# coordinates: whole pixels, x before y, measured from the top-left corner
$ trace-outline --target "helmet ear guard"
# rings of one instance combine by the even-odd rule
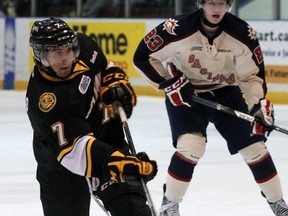
[[[44,69],[49,70],[49,63],[46,57],[47,55],[47,51],[52,48],[66,47],[72,44],[72,48],[74,52],[74,56],[76,59],[79,55],[80,49],[77,37],[75,32],[62,20],[58,18],[52,17],[47,19],[35,22],[32,27],[31,30],[29,42],[32,49],[34,58],[36,65]],[[46,64],[47,61],[48,67]]]

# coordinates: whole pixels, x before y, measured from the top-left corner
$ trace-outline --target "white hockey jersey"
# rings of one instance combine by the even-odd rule
[[[184,73],[193,85],[196,92],[202,92],[209,91],[227,86],[238,85],[244,93],[249,107],[258,102],[260,98],[264,98],[267,92],[265,78],[264,62],[262,52],[257,37],[256,33],[249,24],[229,13],[226,14],[220,24],[219,30],[213,38],[207,38],[200,25],[202,14],[201,10],[194,13],[182,15],[170,18],[153,29],[142,39],[135,53],[133,61],[136,68],[155,88],[159,88],[159,83],[172,77],[164,63],[168,61],[175,65],[177,69]]]

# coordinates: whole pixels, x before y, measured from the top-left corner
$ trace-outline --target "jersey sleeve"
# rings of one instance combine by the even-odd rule
[[[133,59],[134,65],[136,69],[153,87],[158,88],[158,84],[164,80],[169,75],[161,62],[170,57],[166,54],[170,52],[167,51],[165,54],[165,47],[163,37],[161,34],[161,25],[151,30],[144,38],[143,38],[138,46]]]
[[[167,20],[161,23],[144,36],[144,38],[140,42],[135,52],[133,59],[134,65],[137,71],[153,86],[158,90],[159,83],[163,81],[172,78],[166,68],[165,62],[169,61],[169,58],[175,54],[177,50],[174,46],[178,46],[180,41],[190,35],[194,32],[198,30],[195,26],[194,20],[197,20],[196,16],[199,16],[199,14],[189,14],[185,15],[182,15],[167,19]]]
[[[264,59],[260,45],[258,40],[257,35],[253,28],[246,22],[230,14],[229,14],[227,20],[231,20],[226,25],[228,34],[233,37],[239,42],[234,45],[240,47],[241,51],[240,51],[238,56],[235,56],[235,65],[238,78],[238,84],[242,90],[244,94],[249,108],[258,103],[260,99],[265,97],[267,93],[267,87],[265,77],[265,72]],[[234,28],[233,26],[238,26],[238,28]]]
[[[236,68],[238,72],[239,76],[239,87],[243,90],[249,109],[255,104],[257,104],[261,98],[265,98],[267,91],[267,89],[265,77],[264,60],[260,45],[257,38],[250,38],[249,50],[243,56],[239,57],[236,61]],[[247,74],[243,76],[242,74]]]
[[[112,147],[90,135],[86,135],[76,139],[73,144],[73,145],[68,148],[64,148],[59,154],[57,158],[61,165],[72,172],[78,175],[89,177],[95,176],[99,177],[104,175],[105,169],[105,163],[109,155],[114,151]]]

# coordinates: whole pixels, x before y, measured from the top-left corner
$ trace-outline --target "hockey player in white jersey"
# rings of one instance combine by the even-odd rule
[[[274,124],[274,112],[272,103],[266,97],[267,91],[265,78],[264,61],[256,33],[249,24],[229,13],[233,0],[197,0],[198,10],[194,13],[176,16],[168,19],[151,30],[141,41],[134,55],[134,63],[136,68],[155,88],[164,90],[166,94],[166,104],[172,135],[173,144],[176,150],[171,159],[164,188],[164,195],[160,215],[165,216],[179,216],[179,204],[183,199],[193,176],[194,169],[205,152],[205,146],[207,141],[206,130],[209,123],[213,123],[220,134],[226,141],[231,154],[240,153],[250,169],[256,182],[271,208],[276,216],[288,215],[288,207],[284,200],[279,177],[271,156],[265,145],[267,138],[271,130],[268,126]],[[256,122],[252,124],[239,118],[217,111],[194,102],[191,96],[193,94],[220,103],[233,109],[248,113],[262,120],[261,124]]]

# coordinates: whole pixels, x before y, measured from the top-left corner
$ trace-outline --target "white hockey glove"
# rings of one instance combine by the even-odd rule
[[[273,129],[270,127],[268,126],[272,126],[274,123],[274,110],[273,105],[269,100],[265,99],[260,99],[260,101],[251,108],[250,114],[254,116],[258,121],[254,121],[252,127],[253,125],[253,133],[259,135],[264,135],[269,136]]]
[[[193,100],[192,95],[194,94],[194,90],[193,86],[187,78],[182,72],[178,72],[174,77],[169,80],[162,81],[159,85],[159,89],[164,89],[165,92],[167,96],[170,100],[173,105],[176,106],[185,106],[192,107],[195,103]]]

